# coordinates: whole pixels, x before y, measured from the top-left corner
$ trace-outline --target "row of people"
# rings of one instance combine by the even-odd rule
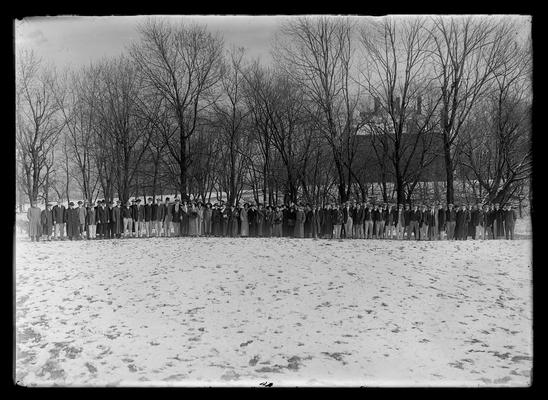
[[[176,198],[172,203],[167,196],[164,201],[148,198],[146,204],[141,204],[141,199],[135,199],[126,203],[98,201],[96,207],[78,200],[77,205],[70,201],[67,209],[59,202],[53,206],[50,202],[43,211],[36,207],[31,207],[28,212],[29,232],[32,240],[39,240],[43,234],[49,240],[64,240],[66,236],[69,240],[164,236],[193,236],[268,237],[385,239],[448,240],[484,239],[513,238],[515,222],[517,217],[515,209],[510,205],[462,205],[458,208],[452,204],[445,207],[439,203],[428,206],[411,205],[375,204],[350,202],[320,206],[294,204],[264,207],[260,204],[227,205],[222,201],[218,203],[182,202]]]

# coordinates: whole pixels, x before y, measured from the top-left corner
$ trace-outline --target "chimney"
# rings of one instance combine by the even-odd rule
[[[374,97],[374,113],[377,114],[380,110],[380,99],[379,101],[378,97]]]
[[[422,97],[419,95],[417,99],[417,114],[422,114]]]

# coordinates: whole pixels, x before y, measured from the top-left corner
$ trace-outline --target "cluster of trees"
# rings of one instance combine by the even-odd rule
[[[380,185],[385,200],[407,201],[423,192],[414,189],[433,178],[429,172],[437,159],[444,168],[445,201],[455,202],[455,183],[462,182],[482,200],[505,202],[523,194],[531,176],[531,43],[512,19],[501,17],[429,17],[368,19],[341,17],[295,17],[282,24],[273,46],[271,66],[248,58],[243,48],[226,48],[221,37],[198,25],[173,24],[161,19],[150,19],[138,27],[139,39],[119,58],[103,60],[75,70],[57,71],[48,67],[31,52],[19,51],[16,61],[16,149],[18,194],[31,202],[55,198],[69,201],[71,195],[93,201],[99,196],[106,199],[173,194],[205,200],[220,197],[231,203],[239,200],[245,191],[264,204],[288,200],[314,202],[367,198],[371,184]],[[368,162],[363,153],[374,154],[374,163]]]

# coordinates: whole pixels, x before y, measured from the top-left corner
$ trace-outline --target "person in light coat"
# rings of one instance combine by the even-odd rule
[[[86,209],[83,205],[83,201],[78,201],[78,209],[77,207],[79,222],[79,234],[80,238],[84,238],[85,227],[86,219]]]
[[[39,241],[42,234],[41,229],[41,209],[35,205],[32,205],[27,212],[27,217],[29,225],[29,235],[32,241]],[[36,200],[33,201],[36,202]]]
[[[245,203],[243,209],[240,210],[241,231],[240,234],[241,237],[245,237],[249,236],[249,232],[248,213],[248,205],[249,204]]]

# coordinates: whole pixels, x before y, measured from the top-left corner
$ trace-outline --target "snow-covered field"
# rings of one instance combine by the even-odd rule
[[[531,384],[532,352],[532,240],[439,242],[233,238],[171,238],[31,243],[26,238],[16,240],[16,379],[22,385],[143,385],[256,386],[269,381],[275,386],[341,385],[360,386],[523,386]]]

